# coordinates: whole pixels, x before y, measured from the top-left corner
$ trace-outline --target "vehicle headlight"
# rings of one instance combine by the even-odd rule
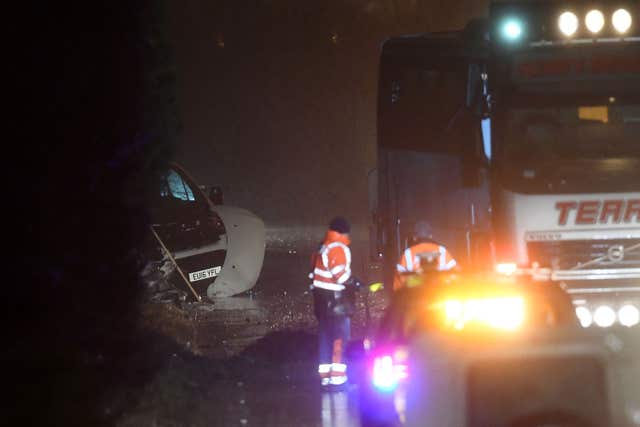
[[[606,305],[600,305],[594,312],[593,316],[593,320],[598,326],[603,327],[610,327],[615,323],[616,319],[616,314],[614,310],[610,307]]]
[[[517,264],[512,262],[503,262],[505,263],[500,263],[496,264],[495,268],[496,272],[500,274],[509,276],[513,274],[517,271]]]
[[[525,305],[522,297],[499,297],[495,298],[463,299],[451,299],[443,302],[445,322],[448,326],[451,326],[456,329],[463,329],[466,325],[471,323],[482,324],[496,329],[509,330],[514,330],[520,327],[524,320],[525,314]]]
[[[636,325],[640,322],[640,312],[638,308],[630,304],[628,304],[621,307],[618,311],[618,319],[620,324],[624,326],[630,327]]]
[[[585,18],[585,24],[589,31],[594,34],[599,32],[603,29],[605,21],[604,14],[599,10],[595,9],[588,12]]]
[[[612,24],[614,28],[618,33],[622,34],[627,32],[630,28],[632,24],[632,17],[630,13],[625,9],[618,9],[613,13],[612,18]]]
[[[577,316],[579,320],[581,325],[586,328],[590,326],[593,322],[593,318],[591,313],[588,308],[587,308],[583,306],[578,306],[575,310]]]
[[[577,31],[579,23],[578,17],[572,12],[566,11],[561,14],[558,19],[558,26],[561,32],[566,36],[572,36]]]

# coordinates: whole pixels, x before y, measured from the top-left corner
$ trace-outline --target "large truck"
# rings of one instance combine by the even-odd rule
[[[391,38],[383,44],[379,72],[378,113],[378,168],[371,176],[374,226],[373,251],[383,264],[384,281],[390,282],[397,261],[417,222],[426,221],[435,229],[433,238],[448,247],[463,268],[491,267],[506,274],[524,274],[559,283],[572,297],[582,326],[638,325],[640,316],[640,1],[584,3],[573,1],[493,2],[487,19],[472,20],[463,30]]]

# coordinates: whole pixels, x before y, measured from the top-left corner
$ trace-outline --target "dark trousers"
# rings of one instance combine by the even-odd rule
[[[333,317],[327,317],[318,319],[319,325],[319,364],[344,363],[343,353],[347,343],[350,338],[350,318],[345,316],[335,316]],[[341,342],[335,342],[339,340]]]

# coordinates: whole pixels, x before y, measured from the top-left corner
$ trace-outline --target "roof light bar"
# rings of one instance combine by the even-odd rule
[[[558,26],[560,30],[564,35],[569,37],[574,35],[578,29],[579,25],[579,21],[577,16],[573,12],[565,11],[559,16],[558,21]]]
[[[605,22],[605,18],[603,14],[600,10],[595,9],[588,12],[585,17],[585,24],[587,28],[591,33],[596,34],[600,32],[604,27]]]
[[[630,13],[625,9],[622,8],[615,11],[612,16],[612,24],[614,28],[619,34],[623,34],[627,32],[631,28],[632,22],[632,17]]]
[[[490,12],[490,39],[494,41],[497,50],[507,52],[534,46],[540,46],[560,44],[587,44],[595,42],[622,43],[634,43],[640,40],[640,26],[637,22],[640,16],[640,0],[617,0],[617,6],[607,2],[598,2],[599,6],[585,7],[583,2],[568,2],[563,6],[557,1],[541,2],[527,2],[515,0],[491,1]]]

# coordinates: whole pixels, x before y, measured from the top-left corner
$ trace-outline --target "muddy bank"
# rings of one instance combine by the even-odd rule
[[[120,409],[117,426],[323,426],[327,419],[342,419],[341,426],[357,425],[357,411],[349,393],[325,398],[318,385],[316,375],[317,340],[315,320],[311,313],[311,298],[304,294],[297,298],[279,298],[272,301],[237,300],[216,304],[198,304],[181,308],[171,304],[150,304],[145,306],[143,323],[147,329],[157,331],[157,339],[165,341],[164,347],[157,346],[152,356],[162,368],[156,370],[157,374],[141,388],[134,388],[118,396]],[[354,319],[354,337],[361,336],[365,330],[364,302],[359,300],[360,312]],[[372,300],[372,318],[378,319],[384,302],[383,295]]]
[[[178,304],[172,303],[145,303],[142,310],[141,323],[144,328],[159,333],[172,339],[186,350],[197,355],[222,358],[239,354],[244,349],[269,333],[286,330],[300,330],[314,335],[318,324],[313,314],[311,294],[307,291],[294,296],[284,292],[280,295],[258,297],[254,296],[244,296],[228,298],[210,302]],[[352,335],[356,338],[364,336],[367,327],[373,328],[379,318],[386,303],[386,295],[380,294],[358,295],[357,303],[358,310],[352,321]],[[368,323],[365,296],[368,300],[370,321]]]
[[[341,426],[357,425],[357,413],[349,393],[324,397],[317,383],[316,372],[317,343],[316,322],[312,312],[312,297],[307,291],[296,295],[284,294],[259,297],[246,296],[205,303],[184,304],[164,303],[146,303],[142,309],[141,326],[156,341],[148,348],[156,374],[142,386],[133,387],[117,396],[107,406],[109,411],[117,411],[117,426],[323,426],[323,419],[342,419]],[[367,326],[364,296],[358,295],[358,314],[353,318],[353,337],[363,337]],[[369,295],[371,323],[376,325],[386,301],[385,294]]]
[[[259,282],[252,291],[244,295],[207,302],[193,303],[180,302],[177,298],[157,298],[143,303],[138,326],[153,340],[147,346],[146,356],[153,367],[154,375],[141,386],[137,384],[114,398],[108,409],[114,412],[118,426],[292,426],[357,425],[350,393],[336,394],[326,399],[318,387],[316,374],[317,340],[317,323],[313,314],[312,299],[307,280],[309,254],[293,250],[268,252]],[[360,338],[377,324],[387,300],[383,292],[372,294],[361,292],[357,298],[357,312],[352,321],[352,338]],[[359,272],[359,277],[368,282],[373,280],[373,276]],[[323,420],[343,420],[338,424],[323,424]]]
[[[221,359],[194,355],[186,351],[158,355],[164,360],[164,365],[157,375],[141,389],[131,390],[128,394],[135,402],[118,417],[117,426],[241,426],[245,425],[262,426],[323,426],[322,394],[315,377],[315,336],[306,332],[288,330],[270,333],[231,358]],[[338,410],[338,416],[349,417],[346,407]]]

